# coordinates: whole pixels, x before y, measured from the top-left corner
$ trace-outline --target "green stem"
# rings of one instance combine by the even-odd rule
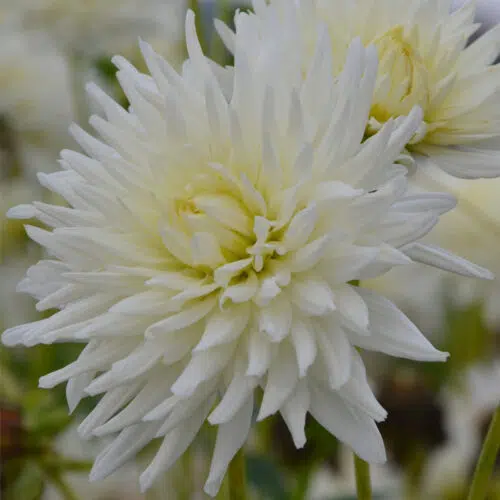
[[[475,471],[471,487],[468,496],[468,500],[485,500],[487,495],[490,483],[490,479],[498,453],[500,449],[500,404],[496,410],[491,422]]]
[[[406,500],[415,500],[420,498],[421,486],[425,466],[427,457],[425,451],[421,447],[416,447],[412,453],[412,457],[408,464],[407,464],[405,476]]]
[[[356,479],[356,486],[357,490],[358,500],[371,500],[372,498],[369,464],[361,459],[356,455],[354,454],[355,475]]]
[[[184,454],[181,460],[181,465],[182,475],[181,482],[179,490],[179,500],[189,500],[192,498],[192,494],[191,490],[193,485],[193,481],[192,458],[189,450],[184,453]]]
[[[312,469],[312,466],[304,466],[299,472],[297,479],[297,483],[295,488],[293,492],[292,499],[295,500],[303,500],[306,496],[310,481],[310,477]]]
[[[229,500],[247,500],[246,475],[246,468],[245,457],[242,449],[240,449],[229,465],[228,475],[229,477]]]

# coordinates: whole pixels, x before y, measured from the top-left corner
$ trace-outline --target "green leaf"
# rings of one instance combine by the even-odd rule
[[[72,422],[72,417],[68,413],[66,409],[58,408],[54,408],[50,410],[38,415],[38,418],[34,417],[34,414],[27,425],[31,432],[31,433],[39,435],[45,438],[56,436],[64,430]]]
[[[23,399],[24,414],[23,415],[23,423],[25,428],[29,433],[45,440],[57,435],[65,429],[72,421],[73,417],[69,415],[65,402],[56,400],[52,392],[35,389],[26,393]]]
[[[12,484],[6,491],[4,500],[38,500],[42,495],[44,487],[44,483],[43,474],[35,462],[27,462],[24,468]]]
[[[104,79],[110,82],[114,82],[116,77],[117,68],[112,62],[110,57],[101,57],[94,61],[94,65],[96,69],[100,75]]]
[[[325,497],[324,500],[357,500],[358,496],[354,494],[352,495],[342,495],[329,497]],[[385,495],[380,493],[378,494],[373,494],[373,496],[372,500],[387,500],[391,498],[393,498],[393,496],[388,493],[389,494]]]
[[[446,364],[452,376],[459,374],[470,366],[474,364],[479,360],[483,360],[488,358],[494,350],[496,339],[496,334],[488,329],[484,321],[484,313],[482,304],[477,304],[464,309],[455,309],[449,308],[447,316],[447,328],[443,350],[450,352],[450,358]]]
[[[21,404],[22,398],[22,394],[21,385],[14,375],[8,368],[4,362],[0,362],[0,371],[1,375],[0,380],[0,399],[8,402],[11,404]]]

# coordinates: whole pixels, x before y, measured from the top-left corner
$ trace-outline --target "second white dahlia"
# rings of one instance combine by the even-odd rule
[[[347,50],[353,39],[359,37],[365,46],[372,45],[376,47],[380,61],[376,85],[366,132],[371,135],[389,119],[407,115],[416,104],[423,109],[423,121],[416,134],[408,141],[408,151],[419,166],[424,166],[430,161],[452,175],[465,178],[496,177],[500,174],[500,66],[492,64],[500,53],[500,26],[496,26],[467,47],[468,38],[477,31],[479,25],[474,23],[475,1],[468,1],[457,11],[451,13],[451,0],[270,0],[253,0],[255,14],[239,13],[236,17],[237,32],[244,25],[257,33],[255,45],[273,46],[277,33],[287,33],[297,39],[297,49],[305,55],[303,61],[307,69],[313,58],[318,26],[322,24],[331,36],[333,57],[331,67],[335,75],[339,75],[342,70]],[[218,28],[230,49],[234,43],[234,36],[227,27],[219,23]],[[247,22],[249,16],[253,22]]]
[[[37,218],[51,229],[27,226],[29,236],[46,248],[50,257],[29,269],[18,289],[36,297],[38,310],[60,309],[49,318],[5,331],[2,341],[9,345],[74,341],[87,343],[77,361],[39,380],[45,389],[66,381],[68,401],[72,410],[86,394],[104,396],[79,428],[83,437],[120,433],[97,459],[91,475],[94,480],[111,473],[156,437],[163,441],[154,459],[141,476],[141,488],[146,489],[185,452],[205,420],[219,428],[205,492],[215,495],[230,461],[244,443],[251,427],[256,389],[264,390],[257,421],[280,411],[298,448],[305,444],[304,425],[307,412],[366,461],[384,462],[386,453],[375,423],[387,415],[370,390],[357,346],[419,360],[443,361],[447,355],[434,349],[413,324],[387,299],[348,283],[373,276],[414,259],[469,275],[489,277],[487,272],[441,250],[416,243],[455,202],[447,194],[406,195],[406,169],[393,163],[422,120],[418,108],[396,124],[391,121],[366,142],[363,138],[377,72],[377,53],[355,41],[349,50],[344,71],[336,83],[331,66],[331,42],[326,32],[319,29],[314,61],[304,79],[302,55],[278,37],[274,49],[252,57],[245,39],[236,43],[234,74],[214,65],[201,53],[191,12],[186,21],[189,57],[180,76],[145,43],[141,48],[152,76],[141,74],[124,59],[117,57],[118,77],[132,106],[126,111],[91,84],[88,90],[107,115],[90,119],[101,140],[74,126],[71,130],[86,154],[62,151],[61,172],[39,176],[42,184],[66,198],[69,208],[36,203],[12,209],[11,217]]]

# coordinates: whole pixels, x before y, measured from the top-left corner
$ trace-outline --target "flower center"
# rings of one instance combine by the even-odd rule
[[[404,35],[404,28],[400,26],[395,26],[383,35],[372,42],[377,47],[379,56],[379,69],[371,114],[372,118],[380,124],[385,122],[390,118],[408,114],[415,105],[420,105],[425,113],[429,100],[429,74],[422,57],[417,50]]]
[[[305,207],[292,188],[286,197],[275,197],[270,201],[265,199],[258,188],[244,178],[239,178],[221,166],[220,175],[206,173],[191,177],[187,183],[173,191],[164,213],[162,237],[164,244],[183,272],[200,277],[204,282],[203,292],[210,293],[221,290],[220,302],[222,306],[227,300],[237,303],[253,300],[264,305],[290,283],[291,274],[287,263],[290,258],[290,253],[307,244],[315,226],[315,218],[304,228],[303,218],[316,210],[313,206]]]
[[[275,221],[268,220],[261,214],[255,213],[241,198],[240,193],[231,191],[224,186],[218,186],[219,189],[211,190],[209,186],[200,186],[198,182],[189,185],[171,201],[170,225],[177,231],[185,235],[186,239],[191,241],[203,234],[204,245],[208,243],[208,237],[219,249],[221,258],[226,264],[244,259],[253,259],[252,267],[258,272],[264,267],[264,261],[273,256],[278,249],[277,235],[281,232],[276,230]],[[213,266],[209,266],[214,270],[220,264],[215,261]]]

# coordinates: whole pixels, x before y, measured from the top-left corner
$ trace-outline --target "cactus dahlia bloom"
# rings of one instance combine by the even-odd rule
[[[348,283],[417,260],[469,275],[488,277],[487,272],[442,250],[417,243],[455,202],[448,194],[406,195],[406,170],[394,162],[422,120],[418,108],[397,122],[391,120],[364,142],[364,133],[377,72],[376,51],[355,41],[348,51],[346,64],[336,84],[331,69],[331,40],[324,31],[318,39],[313,63],[303,79],[303,56],[278,39],[274,50],[252,58],[244,37],[235,44],[235,72],[227,72],[209,61],[201,52],[191,11],[186,20],[189,59],[179,75],[144,42],[141,48],[152,76],[140,73],[123,58],[115,58],[119,80],[132,105],[126,111],[91,84],[88,90],[107,116],[90,118],[100,140],[74,126],[71,130],[86,154],[63,150],[60,172],[39,176],[42,184],[67,199],[69,208],[39,203],[12,208],[11,217],[40,219],[49,229],[27,226],[28,235],[44,247],[51,257],[30,268],[18,289],[35,297],[39,311],[58,307],[60,311],[46,319],[10,329],[2,335],[6,345],[75,341],[88,343],[74,363],[41,378],[40,387],[49,388],[66,381],[69,406],[73,410],[84,395],[104,395],[80,427],[81,436],[119,434],[97,459],[90,478],[106,477],[156,437],[162,441],[156,455],[139,480],[145,490],[185,452],[205,420],[219,429],[205,491],[215,496],[231,458],[244,443],[251,427],[256,390],[264,392],[256,420],[281,412],[298,448],[305,444],[304,424],[307,412],[367,461],[384,462],[384,446],[375,423],[387,415],[370,390],[357,346],[418,360],[443,361],[447,355],[434,349],[413,324],[385,298]]]
[[[465,178],[494,177],[500,175],[500,66],[492,65],[500,51],[500,25],[494,28],[467,47],[468,38],[479,28],[474,22],[475,2],[471,1],[455,12],[450,13],[451,0],[295,0],[272,0],[268,6],[264,0],[254,0],[253,28],[258,32],[258,44],[272,44],[277,33],[285,31],[300,40],[299,50],[304,54],[306,69],[312,58],[318,23],[326,26],[331,37],[333,57],[332,66],[335,75],[340,75],[349,45],[354,38],[360,37],[365,46],[372,44],[377,48],[380,64],[367,129],[369,135],[380,129],[388,119],[408,114],[415,104],[423,109],[423,121],[419,129],[409,142],[406,149],[420,167],[430,161],[452,175]],[[233,44],[233,33],[219,22],[218,29],[230,49]],[[249,14],[240,13],[235,20],[238,27],[241,19]]]

